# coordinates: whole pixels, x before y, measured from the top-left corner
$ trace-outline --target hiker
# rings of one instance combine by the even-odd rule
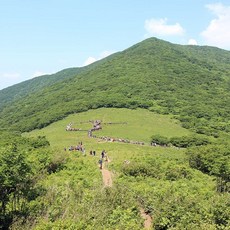
[[[99,162],[100,169],[102,169],[103,159],[99,159],[98,164]]]
[[[90,151],[90,155],[93,155],[93,151],[91,149]]]
[[[95,156],[96,155],[96,151],[93,151],[93,155]]]
[[[102,160],[104,158],[105,154],[105,150],[103,150],[101,154]]]

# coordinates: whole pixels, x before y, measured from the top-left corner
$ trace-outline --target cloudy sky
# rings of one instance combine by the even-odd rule
[[[156,37],[174,43],[188,45],[206,45],[215,46],[223,49],[230,50],[230,0],[224,0],[217,1],[211,0],[93,0],[0,0],[0,90],[17,83],[40,75],[54,73],[65,68],[83,66],[105,57],[115,52],[121,51],[149,37]]]

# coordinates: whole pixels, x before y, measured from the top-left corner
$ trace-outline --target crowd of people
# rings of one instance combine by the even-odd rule
[[[78,145],[74,146],[72,145],[68,147],[68,150],[71,151],[82,151],[80,152],[85,153],[85,149],[82,142],[79,142]],[[65,146],[64,150],[66,151],[67,149]]]
[[[64,151],[67,151],[68,148],[68,151],[78,151],[82,152],[83,155],[86,155],[86,151],[82,142],[81,140],[78,144],[79,145],[73,146],[73,145],[68,147],[67,149],[65,146]],[[102,151],[99,157],[100,157],[99,162],[98,160],[99,167],[101,170],[104,162],[107,163],[108,161],[108,156],[106,151],[104,150],[102,150]],[[96,156],[96,151],[94,150],[90,150],[89,153],[90,156]]]
[[[108,142],[118,142],[127,143],[141,145],[145,145],[145,143],[140,141],[135,141],[121,138],[117,138],[102,136],[101,137],[94,135],[90,135],[89,137],[100,139]]]

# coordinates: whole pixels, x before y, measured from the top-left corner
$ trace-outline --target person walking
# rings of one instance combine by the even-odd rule
[[[105,150],[103,150],[101,154],[102,160],[105,156]]]
[[[98,162],[99,164],[100,169],[102,169],[103,159],[101,157]]]

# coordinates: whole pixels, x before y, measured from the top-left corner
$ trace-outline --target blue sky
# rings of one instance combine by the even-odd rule
[[[230,0],[224,0],[219,1],[211,0],[93,0],[0,0],[0,89],[4,88],[17,83],[40,75],[54,73],[65,68],[83,66],[105,57],[115,52],[121,51],[149,37],[155,37],[178,44],[205,45],[217,46],[223,49],[230,50]]]

